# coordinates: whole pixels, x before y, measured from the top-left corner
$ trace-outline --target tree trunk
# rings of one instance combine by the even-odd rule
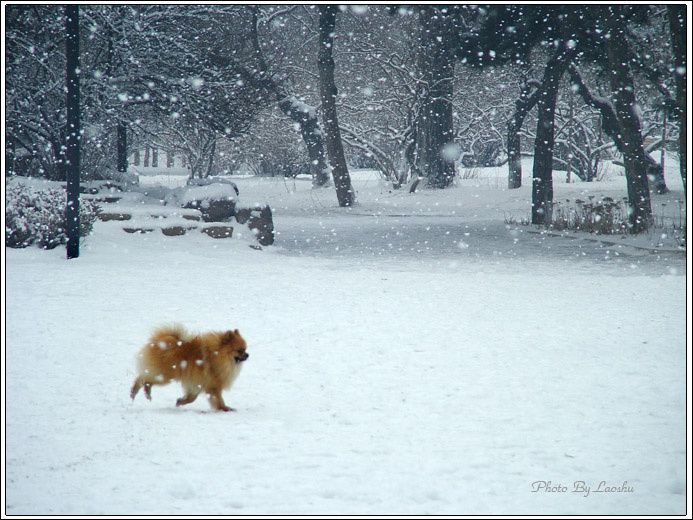
[[[642,138],[639,119],[635,109],[636,103],[634,85],[629,64],[629,52],[622,20],[618,17],[619,5],[605,8],[611,36],[606,43],[607,54],[610,71],[610,80],[619,131],[623,144],[623,154],[626,174],[629,204],[629,224],[631,233],[639,233],[648,229],[652,222],[652,217],[648,176],[647,161]]]
[[[335,66],[332,54],[337,9],[337,5],[321,4],[319,8],[319,42],[318,63],[321,101],[327,153],[340,207],[349,207],[355,203],[355,194],[352,187],[343,149],[338,121],[336,105],[337,90],[334,79],[334,72]]]
[[[295,96],[287,85],[274,85],[277,101],[282,112],[299,125],[299,129],[307,150],[310,166],[310,170],[314,187],[325,186],[329,184],[329,169],[327,162],[323,135],[316,112],[313,108],[300,104]]]
[[[216,138],[212,138],[211,148],[209,152],[209,158],[206,172],[205,177],[209,177],[212,175],[213,171],[213,167],[216,150]]]
[[[666,111],[663,111],[662,116],[662,125],[661,148],[661,153],[660,157],[661,157],[660,163],[663,171],[664,171],[666,158],[666,150],[667,130],[667,126],[668,120]]]
[[[5,176],[8,177],[16,174],[15,168],[16,156],[16,149],[15,140],[10,138],[6,134],[5,143],[6,143],[5,154],[6,159],[5,166]]]
[[[419,10],[419,70],[422,77],[421,108],[416,121],[416,170],[426,178],[428,187],[445,188],[452,183],[455,173],[456,148],[454,142],[452,107],[454,56],[445,39],[447,19],[437,7],[427,6]]]
[[[127,153],[127,127],[122,121],[118,121],[116,133],[117,147],[117,172],[126,172],[128,168]]]
[[[571,183],[571,178],[573,158],[573,132],[574,110],[574,98],[572,90],[569,95],[569,120],[568,139],[567,162],[567,172],[566,181],[568,184]]]
[[[601,97],[594,96],[589,90],[585,84],[577,68],[571,64],[569,71],[573,84],[577,86],[577,92],[588,105],[599,110],[601,115],[601,128],[614,142],[620,153],[625,154],[625,142],[621,133],[619,123],[619,119],[612,104],[607,100]],[[665,193],[667,190],[663,175],[662,166],[655,161],[650,155],[644,152],[644,143],[643,145],[643,152],[639,155],[644,158],[646,169],[649,177],[653,177],[656,181],[658,188],[658,192]]]
[[[319,124],[317,116],[313,116],[300,120],[299,125],[302,138],[306,146],[310,165],[310,170],[314,187],[328,186],[330,180],[323,137]]]
[[[67,201],[65,214],[67,242],[66,252],[68,260],[79,256],[80,220],[80,197],[79,193],[80,183],[80,91],[79,70],[80,66],[79,43],[79,5],[67,5],[65,9],[66,25],[66,56],[67,68],[66,79],[67,95],[66,99],[67,119],[66,144]]]
[[[553,163],[554,133],[555,109],[561,76],[568,66],[575,52],[567,49],[559,49],[547,63],[544,73],[541,91],[538,102],[538,119],[535,143],[533,174],[532,209],[532,224],[539,225],[549,225],[552,220],[553,198],[553,181],[552,177]]]
[[[257,7],[251,7],[251,39],[257,61],[259,74],[274,93],[280,110],[295,123],[299,125],[299,129],[307,150],[310,166],[310,171],[314,187],[329,186],[329,173],[322,130],[320,128],[317,111],[313,108],[299,102],[287,80],[279,83],[270,77],[267,64],[259,42],[258,29]]]
[[[537,103],[541,92],[540,88],[530,95],[530,92],[535,83],[529,83],[523,87],[519,98],[515,101],[515,111],[512,117],[508,122],[508,165],[509,169],[508,184],[508,189],[516,189],[522,186],[521,144],[520,130],[527,115]]]
[[[670,30],[675,68],[676,94],[677,113],[680,130],[679,138],[680,172],[682,178],[684,197],[687,197],[687,84],[686,29],[687,31],[686,5],[667,5],[670,26]]]

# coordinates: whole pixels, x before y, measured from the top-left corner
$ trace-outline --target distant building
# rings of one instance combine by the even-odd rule
[[[176,157],[174,153],[169,151],[163,150],[156,148],[146,146],[134,150],[129,157],[129,164],[139,168],[170,168],[185,167],[184,160],[180,157]]]

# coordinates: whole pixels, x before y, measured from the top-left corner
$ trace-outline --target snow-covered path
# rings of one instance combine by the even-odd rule
[[[469,228],[458,224],[462,217],[433,215],[373,216],[374,206],[367,201],[350,212],[333,208],[306,210],[306,204],[275,204],[277,246],[256,252],[241,239],[215,241],[205,236],[130,235],[114,231],[113,223],[99,223],[78,260],[64,261],[64,251],[6,250],[6,317],[5,386],[6,500],[8,514],[677,514],[685,512],[686,388],[686,258],[679,254],[660,256],[588,242],[576,253],[575,241],[509,229],[486,213],[470,219]],[[180,386],[154,389],[152,402],[128,399],[136,354],[152,326],[175,319],[195,330],[239,328],[248,341],[250,357],[236,385],[224,397],[238,413],[213,413],[203,399],[181,409],[174,406]],[[566,492],[532,491],[546,481]],[[605,494],[605,486],[622,488]]]
[[[549,265],[563,265],[565,269],[596,269],[616,272],[629,271],[651,274],[686,274],[686,257],[684,252],[663,251],[657,252],[628,244],[616,237],[604,237],[565,235],[542,233],[530,226],[510,225],[496,221],[465,221],[463,217],[406,215],[374,215],[356,207],[350,211],[318,211],[287,215],[281,212],[275,212],[275,219],[279,221],[279,243],[286,254],[301,256],[314,256],[360,263],[378,260],[382,262],[407,260],[426,265],[441,262],[453,268],[462,264],[497,266],[502,269],[527,269],[540,270]]]

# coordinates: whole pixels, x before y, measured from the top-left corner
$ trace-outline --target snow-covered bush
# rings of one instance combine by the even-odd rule
[[[6,209],[5,236],[6,246],[14,248],[22,248],[35,244],[44,249],[52,249],[67,242],[65,221],[66,193],[64,189],[57,188],[39,189],[33,189],[21,183],[14,183],[7,186],[6,191]],[[85,237],[90,233],[101,209],[93,201],[82,199],[80,203],[80,237]]]

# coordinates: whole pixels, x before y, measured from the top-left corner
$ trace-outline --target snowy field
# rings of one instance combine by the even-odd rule
[[[505,224],[529,216],[530,185],[508,192],[504,169],[488,169],[444,192],[393,192],[369,171],[353,175],[360,203],[352,209],[338,209],[334,189],[312,190],[308,180],[236,178],[243,203],[269,202],[274,213],[277,243],[260,251],[248,247],[252,239],[236,231],[232,240],[214,240],[199,233],[177,237],[125,234],[116,222],[98,222],[75,260],[65,261],[65,250],[5,249],[5,513],[11,515],[482,514],[684,514],[686,510],[686,255],[667,242],[666,228],[637,239],[543,235],[531,227]],[[153,389],[153,401],[128,398],[138,352],[154,326],[174,320],[198,331],[238,328],[247,340],[249,359],[226,400],[237,412],[212,412],[204,399],[177,409],[180,385]],[[625,178],[615,175],[602,183],[567,183],[556,177],[556,200],[625,194]],[[678,223],[682,190],[675,165],[666,169],[672,194],[652,196],[655,215]],[[167,174],[140,178],[143,185],[179,186],[186,178]]]

